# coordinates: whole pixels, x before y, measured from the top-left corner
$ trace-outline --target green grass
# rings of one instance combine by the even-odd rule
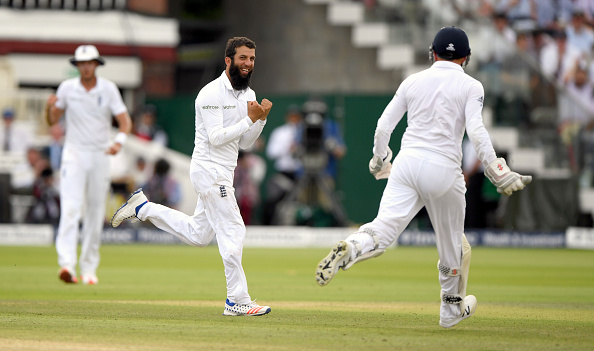
[[[477,311],[473,317],[448,330],[439,327],[439,287],[436,268],[437,254],[435,248],[401,247],[340,273],[327,287],[321,288],[315,284],[313,275],[317,262],[327,253],[327,249],[244,249],[244,265],[252,297],[273,308],[269,315],[261,317],[222,317],[226,291],[222,263],[216,247],[196,248],[187,246],[103,245],[98,286],[68,285],[58,281],[56,255],[53,247],[0,247],[0,350],[340,350],[594,350],[594,251],[474,248],[468,293],[476,295],[479,302]]]

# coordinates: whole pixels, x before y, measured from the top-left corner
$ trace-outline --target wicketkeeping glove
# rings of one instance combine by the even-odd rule
[[[370,173],[378,178],[377,175],[383,171],[386,171],[391,168],[391,162],[393,154],[392,155],[392,151],[388,146],[388,151],[387,155],[383,158],[379,156],[375,155],[372,158],[369,163],[369,169]]]
[[[521,190],[532,181],[532,176],[524,176],[510,170],[506,163],[505,159],[501,158],[498,158],[490,163],[484,172],[485,176],[497,187],[497,191],[507,196],[509,196],[515,191]]]

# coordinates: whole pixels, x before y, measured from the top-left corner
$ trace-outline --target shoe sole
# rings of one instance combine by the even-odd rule
[[[264,312],[260,312],[260,310],[259,310],[256,312],[251,314],[247,313],[241,313],[230,311],[226,309],[224,310],[223,315],[226,316],[260,316],[265,315],[271,312],[271,308],[267,308]]]
[[[341,241],[335,246],[325,258],[320,261],[317,267],[316,272],[316,283],[321,286],[325,286],[332,280],[334,276],[338,271],[340,267],[338,263],[346,254],[347,248],[347,242]]]
[[[76,284],[77,282],[77,278],[72,275],[71,274],[68,270],[64,269],[65,270],[61,270],[59,274],[59,279],[65,282],[65,283]]]
[[[110,224],[114,228],[118,226],[124,221],[129,218],[125,218],[116,225],[114,226],[113,222],[115,218],[122,209],[129,204],[131,198],[143,190],[140,188],[129,196],[129,197],[123,205],[116,211],[112,217]]]

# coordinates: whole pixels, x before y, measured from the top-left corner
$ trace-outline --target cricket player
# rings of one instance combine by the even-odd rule
[[[485,168],[485,174],[500,192],[508,196],[530,183],[532,178],[511,171],[503,158],[497,158],[482,119],[484,92],[482,84],[465,73],[463,69],[468,62],[471,52],[467,36],[463,30],[455,27],[444,27],[437,33],[430,48],[431,67],[405,79],[377,122],[374,138],[373,156],[369,164],[370,173],[378,178],[388,178],[377,217],[371,222],[361,226],[358,231],[335,245],[331,251],[318,265],[316,271],[316,282],[322,286],[327,285],[341,267],[345,271],[356,263],[382,254],[388,246],[394,242],[422,207],[426,208],[435,231],[437,248],[439,256],[438,266],[441,289],[440,326],[448,328],[473,315],[477,306],[477,299],[472,295],[465,295],[469,272],[471,248],[464,234],[465,200],[465,184],[461,168],[463,135],[465,130]],[[408,126],[402,138],[400,151],[391,165],[392,152],[388,146],[391,134],[406,112],[408,112]]]
[[[115,155],[121,150],[131,129],[131,119],[117,87],[113,82],[96,75],[96,68],[105,63],[94,45],[81,45],[76,49],[74,57],[69,60],[79,70],[79,77],[68,79],[60,84],[55,95],[50,95],[46,104],[46,118],[49,125],[54,125],[64,115],[66,132],[60,170],[60,191],[61,213],[56,241],[56,248],[60,267],[59,278],[67,283],[78,283],[76,270],[79,233],[79,224],[82,219],[82,245],[79,265],[82,284],[98,284],[96,272],[100,259],[101,232],[104,224],[106,201],[109,188],[109,155]],[[110,140],[110,132],[112,124],[112,115],[117,120],[119,131],[114,140]]]
[[[123,206],[115,212],[111,222],[113,227],[117,227],[125,220],[131,218],[150,221],[159,228],[172,234],[189,245],[201,247],[208,245],[215,235],[224,266],[227,285],[227,297],[223,314],[233,316],[255,316],[267,314],[272,310],[267,306],[260,306],[251,300],[242,264],[242,252],[246,229],[239,210],[233,186],[233,177],[238,158],[239,146],[243,149],[250,147],[262,132],[272,104],[269,100],[263,99],[261,104],[257,102],[255,92],[249,87],[250,79],[254,69],[256,44],[246,37],[235,37],[228,40],[225,51],[225,70],[219,77],[202,88],[195,101],[195,144],[190,167],[190,177],[198,197],[194,214],[190,216],[159,204],[149,202],[141,189],[135,191]]]

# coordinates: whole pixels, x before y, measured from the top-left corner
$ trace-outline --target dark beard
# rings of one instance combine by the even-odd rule
[[[238,66],[234,64],[233,59],[229,70],[230,80],[232,85],[235,90],[244,90],[248,88],[250,83],[250,79],[253,72],[254,71],[250,71],[246,78],[242,77]]]

